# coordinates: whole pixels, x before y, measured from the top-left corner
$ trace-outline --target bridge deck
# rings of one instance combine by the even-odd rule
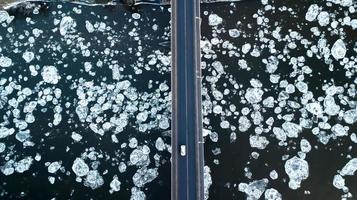
[[[171,200],[199,200],[204,199],[203,188],[203,153],[202,130],[201,95],[200,43],[200,0],[172,0],[171,4],[172,8],[172,14],[171,18],[172,24],[172,40],[171,44],[172,54],[172,196]]]

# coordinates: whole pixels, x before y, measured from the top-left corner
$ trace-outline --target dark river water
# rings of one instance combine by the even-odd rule
[[[7,79],[6,83],[0,84],[0,94],[11,81],[15,91],[0,100],[0,127],[15,127],[16,131],[20,130],[18,120],[24,120],[27,114],[22,111],[29,101],[41,99],[46,88],[52,99],[57,88],[61,91],[61,96],[32,111],[36,121],[27,125],[31,136],[21,143],[14,134],[0,139],[6,146],[5,152],[0,152],[0,167],[10,160],[18,161],[29,156],[35,159],[28,170],[22,173],[16,172],[7,176],[0,174],[0,199],[145,199],[134,191],[142,191],[148,200],[170,200],[170,128],[164,124],[170,117],[170,99],[169,88],[163,89],[164,85],[170,87],[170,6],[146,5],[131,7],[121,5],[89,6],[66,3],[35,3],[8,11],[14,18],[11,22],[0,27],[0,55],[12,58],[12,66],[0,68],[0,81]],[[311,4],[319,4],[321,10],[329,11],[331,20],[338,20],[349,14],[351,18],[357,17],[355,13],[348,13],[348,7],[317,1],[274,0],[267,3],[247,0],[233,3],[205,3],[201,5],[202,26],[203,114],[204,127],[209,133],[205,138],[205,163],[210,169],[212,184],[209,189],[209,200],[242,199],[265,199],[264,194],[254,198],[239,190],[240,183],[249,183],[266,178],[269,182],[263,189],[274,188],[287,200],[335,200],[348,193],[333,186],[333,178],[352,158],[357,157],[356,143],[349,136],[357,131],[356,122],[346,123],[343,119],[343,112],[356,109],[355,85],[356,81],[356,63],[350,67],[331,58],[325,59],[318,53],[308,56],[308,50],[322,38],[331,46],[339,38],[343,38],[347,46],[346,58],[357,61],[355,46],[357,34],[351,27],[335,28],[321,26],[316,22],[305,21],[305,13]],[[336,116],[313,116],[304,109],[303,94],[298,91],[287,94],[280,92],[286,89],[285,83],[295,85],[298,79],[308,84],[313,96],[310,101],[323,102],[327,85],[341,86],[342,90],[334,97],[342,112]],[[297,155],[308,162],[309,174],[301,183],[301,187],[294,190],[289,187],[289,177],[284,169],[287,160]],[[71,169],[74,161],[80,156],[90,167],[101,174],[104,184],[94,189],[86,186]],[[312,125],[302,129],[297,137],[287,138],[281,146],[271,127],[280,127],[287,121],[299,124],[302,119],[310,119]],[[264,92],[262,99],[272,96],[276,100],[273,108],[263,106],[261,101],[251,104],[247,100],[247,92],[250,87],[261,88]],[[342,124],[348,129],[348,135],[337,137],[331,133],[331,128],[321,129],[319,134],[313,134],[311,129],[323,121],[331,125]],[[141,164],[133,164],[132,155],[135,150],[149,147],[148,159]],[[263,60],[271,56],[281,55],[277,69],[274,73],[268,73]],[[56,66],[58,83],[46,81],[43,75],[43,66]],[[357,199],[357,176],[345,176],[346,185],[352,195],[349,199]],[[259,112],[264,120],[254,125],[251,113],[247,114],[250,122],[239,122],[244,109]],[[252,147],[250,140],[252,135],[263,135],[270,143],[263,149]],[[155,169],[159,173],[153,179],[141,185],[132,180],[136,174],[143,173],[143,180],[150,179],[147,169]],[[93,131],[91,124],[104,127],[113,118],[127,119],[100,133]],[[81,93],[86,93],[88,115],[82,122],[77,111],[82,103]],[[21,90],[26,87],[34,91],[17,105],[12,107],[8,102],[21,96]],[[307,139],[312,147],[311,151],[301,156],[300,139]],[[130,87],[115,93],[111,87],[122,81],[130,82]],[[49,173],[47,167],[49,162],[61,161],[61,168],[55,173]],[[111,192],[110,183],[116,175],[121,183],[119,192]],[[60,124],[53,126],[54,116],[58,107],[62,108]],[[35,58],[29,62],[22,58],[24,51],[35,52]],[[110,109],[98,111],[97,102],[111,102]],[[69,28],[60,29],[61,19],[67,16]],[[224,20],[212,26],[212,14],[219,16]],[[295,108],[284,105],[290,101],[298,102],[301,107]],[[271,83],[272,74],[280,75],[279,83]],[[139,113],[149,112],[146,120],[138,120]],[[73,139],[73,131],[84,137],[78,142]],[[250,44],[249,53],[241,53],[244,44]],[[219,105],[223,111],[218,113],[212,112],[214,105]],[[164,150],[157,147],[159,137],[165,144]],[[274,169],[279,177],[275,181],[269,175]],[[127,167],[124,173],[119,170],[120,163],[125,163]],[[134,137],[138,143],[133,147],[127,146]],[[281,38],[277,39],[273,34],[278,27]],[[319,27],[320,34],[312,34],[313,27]],[[305,58],[298,64],[292,64],[297,57]],[[16,106],[20,110],[19,117],[12,113]],[[265,124],[269,118],[275,119],[272,126]],[[248,129],[242,131],[239,127],[252,123]],[[229,129],[222,126],[222,121],[229,121]],[[236,37],[229,30],[237,29],[239,33]],[[123,101],[119,102],[119,94],[124,94]],[[49,177],[55,177],[55,183],[50,183]],[[298,33],[297,37],[290,35],[294,30]],[[217,60],[223,66],[220,70],[217,66]],[[264,23],[257,22],[260,15]],[[35,155],[42,155],[38,161]],[[283,109],[277,113],[276,107]],[[217,90],[224,96],[219,97]],[[253,79],[259,82],[251,84]],[[308,66],[311,72],[304,67]],[[254,54],[255,49],[259,55]]]
[[[92,82],[94,85],[111,84],[118,82],[112,75],[112,71],[109,66],[120,65],[120,81],[129,80],[136,94],[148,99],[139,103],[134,101],[130,102],[135,104],[149,104],[147,109],[157,108],[156,115],[163,115],[168,116],[169,108],[162,99],[156,99],[152,94],[157,95],[158,84],[166,82],[170,86],[170,74],[166,72],[163,65],[160,73],[157,68],[146,70],[141,74],[136,74],[133,66],[146,62],[155,51],[161,51],[161,54],[168,54],[169,50],[168,39],[169,14],[167,7],[155,6],[144,6],[134,10],[124,6],[80,6],[68,3],[61,4],[55,3],[36,3],[35,6],[39,8],[39,14],[32,14],[32,9],[24,9],[20,11],[13,9],[8,12],[16,17],[11,24],[14,34],[7,33],[5,28],[1,28],[1,47],[6,53],[11,55],[14,63],[12,70],[2,70],[0,78],[14,77],[20,85],[40,91],[48,87],[61,89],[62,95],[58,104],[66,110],[59,125],[52,127],[48,127],[54,118],[53,110],[55,105],[48,104],[44,106],[47,110],[35,110],[36,122],[27,127],[31,132],[31,141],[36,145],[24,148],[14,137],[1,140],[13,148],[1,154],[1,164],[5,163],[6,152],[12,158],[41,155],[41,161],[33,163],[30,169],[22,174],[16,173],[9,176],[1,176],[0,199],[130,199],[133,183],[132,178],[137,168],[128,166],[124,173],[118,173],[118,167],[120,162],[128,163],[132,148],[122,148],[122,143],[128,143],[129,139],[136,138],[138,145],[148,145],[152,150],[150,157],[151,162],[146,168],[157,167],[159,173],[157,179],[142,189],[149,199],[170,199],[170,156],[168,152],[155,152],[155,141],[159,136],[169,145],[170,137],[166,130],[160,130],[155,120],[150,120],[150,128],[144,133],[139,131],[139,125],[133,117],[128,117],[128,125],[116,135],[118,143],[113,142],[111,130],[102,136],[90,130],[88,122],[79,122],[76,114],[77,94],[76,85],[84,80]],[[98,171],[103,172],[104,186],[93,190],[76,181],[76,176],[71,169],[74,159],[85,152],[92,148],[101,156],[94,160],[99,162]],[[42,76],[32,76],[27,63],[21,58],[22,54],[10,53],[16,49],[38,51],[43,48],[40,58],[30,64],[41,66],[48,65],[57,65],[61,75],[61,81],[56,85],[39,83]],[[57,26],[53,25],[56,19],[62,20],[61,12],[75,19],[76,23],[76,36],[67,40],[73,40],[73,43],[66,45],[67,39],[62,41],[60,32],[52,32]],[[60,170],[55,174],[56,180],[54,184],[50,184],[48,179],[49,175],[45,162],[61,161],[65,170]],[[29,44],[27,35],[21,42],[20,46],[13,45],[18,36],[28,34],[35,28],[43,31],[33,44]],[[111,29],[89,33],[84,25],[86,20],[93,22],[101,22]],[[110,194],[109,184],[115,174],[121,182],[120,191]],[[91,69],[92,74],[84,70],[84,63],[89,61],[95,66],[98,61],[104,63],[103,67]],[[75,45],[81,42],[85,44],[90,43],[89,48],[91,52],[91,56],[82,56],[81,47]],[[116,114],[109,110],[97,115],[107,120]],[[140,13],[139,26],[130,21],[133,13]],[[79,133],[84,138],[79,142],[74,142],[71,136],[73,132]],[[132,30],[140,39],[135,38],[128,33]],[[108,46],[112,55],[103,53]],[[156,153],[161,157],[155,162],[153,157]],[[1,109],[1,116],[5,115],[6,109]],[[74,10],[77,8],[82,10],[78,15]],[[65,109],[65,102],[73,103]],[[152,27],[155,23],[158,27],[155,32]],[[26,18],[31,18],[31,23],[26,23]],[[28,98],[36,98],[36,93]],[[129,106],[124,103],[121,107]],[[21,79],[28,76],[28,80]],[[9,99],[17,95],[14,93]],[[74,78],[67,79],[68,75]]]

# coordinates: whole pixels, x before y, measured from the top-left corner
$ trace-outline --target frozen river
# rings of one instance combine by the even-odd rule
[[[0,12],[0,199],[138,199],[163,200],[170,199],[170,119],[171,111],[170,66],[170,8],[166,5],[143,5],[132,7],[119,5],[89,6],[67,3],[43,3],[25,3],[21,8]],[[202,86],[205,145],[205,165],[206,196],[209,200],[234,199],[300,200],[305,199],[353,199],[357,197],[357,150],[356,108],[357,28],[356,2],[348,1],[321,1],[263,0],[201,4],[202,36],[201,42],[203,78]]]

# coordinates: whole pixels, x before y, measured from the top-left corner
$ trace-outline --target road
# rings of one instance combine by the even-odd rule
[[[172,191],[172,200],[199,200],[204,199],[203,188],[203,168],[204,164],[203,159],[202,119],[201,108],[201,80],[200,57],[200,2],[197,0],[174,0],[171,2],[172,8],[172,40],[171,44],[172,56],[172,171],[171,175]]]

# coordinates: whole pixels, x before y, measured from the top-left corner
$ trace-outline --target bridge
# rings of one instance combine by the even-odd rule
[[[204,199],[203,170],[204,165],[203,152],[202,122],[201,105],[201,79],[200,56],[200,0],[172,0],[171,5],[172,10],[171,15],[172,36],[171,40],[172,62],[171,86],[172,94],[172,147],[171,196],[171,200],[200,200]]]

